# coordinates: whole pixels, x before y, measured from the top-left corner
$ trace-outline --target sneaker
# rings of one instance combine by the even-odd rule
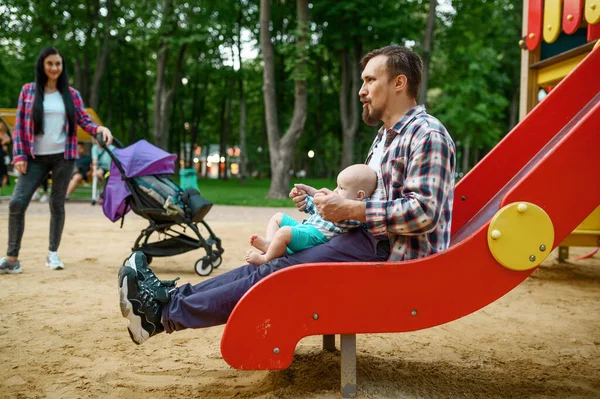
[[[41,197],[40,192],[37,190],[36,190],[33,195],[31,199],[32,201],[36,201],[40,199]]]
[[[46,266],[52,270],[60,270],[64,269],[64,265],[63,263],[58,256],[57,252],[50,252],[47,257],[46,260]]]
[[[48,201],[48,196],[45,194],[41,196],[39,200],[40,203],[47,203]]]
[[[18,260],[11,262],[5,257],[1,258],[0,259],[0,274],[18,274],[22,273],[22,270],[20,266],[20,261]]]
[[[151,337],[164,331],[164,327],[161,321],[163,306],[169,302],[171,292],[175,289],[177,279],[170,281],[160,281],[148,266],[145,255],[141,252],[134,252],[125,261],[119,271],[118,278],[120,298],[121,315],[129,320],[128,328],[129,334],[133,342],[139,345]]]

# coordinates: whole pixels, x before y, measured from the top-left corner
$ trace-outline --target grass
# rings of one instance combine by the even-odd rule
[[[263,207],[288,207],[293,206],[293,202],[289,199],[265,199],[270,186],[270,180],[262,179],[248,179],[245,184],[241,184],[238,179],[231,179],[226,181],[209,179],[199,179],[198,186],[201,194],[215,204],[224,205],[254,206]],[[333,189],[335,188],[335,181],[326,179],[293,179],[291,183],[303,183],[318,188],[327,187]]]
[[[242,184],[236,177],[227,181],[214,179],[199,179],[197,184],[202,195],[215,204],[220,205],[254,206],[263,207],[289,207],[294,205],[290,199],[265,199],[270,186],[270,180],[266,179],[248,179],[246,183]],[[334,190],[336,184],[334,179],[292,179],[292,183],[303,183],[318,188],[327,187]],[[91,199],[91,188],[79,188],[75,190],[71,197],[83,199]],[[11,195],[15,185],[14,177],[11,177],[11,185],[0,188],[0,196],[7,196]],[[171,179],[177,184],[179,184],[178,176]]]

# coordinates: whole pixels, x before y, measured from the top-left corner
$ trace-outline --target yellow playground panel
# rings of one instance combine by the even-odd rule
[[[0,120],[4,121],[10,131],[11,135],[16,121],[16,115],[17,109],[4,108],[0,108]],[[92,137],[80,127],[78,125],[77,132],[78,141],[83,142],[88,142],[88,143],[92,141]],[[86,111],[90,117],[92,121],[100,125],[103,124],[93,108],[86,108]]]
[[[519,43],[523,50],[521,57],[521,78],[520,119],[524,118],[545,96],[550,91],[596,47],[600,47],[600,0],[563,0],[557,1],[523,0],[523,37]],[[565,260],[568,256],[570,246],[600,247],[600,203],[599,206],[559,246],[559,260]]]

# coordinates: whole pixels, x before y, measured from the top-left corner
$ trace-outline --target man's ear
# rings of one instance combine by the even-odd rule
[[[365,192],[366,191],[360,190],[357,193],[357,199],[360,200],[364,199],[366,195]]]
[[[398,75],[395,79],[395,91],[400,92],[398,91],[402,91],[406,89],[408,84],[408,80],[406,76],[401,74],[402,75]]]

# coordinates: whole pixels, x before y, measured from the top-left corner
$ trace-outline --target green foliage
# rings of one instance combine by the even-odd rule
[[[262,90],[262,62],[258,46],[259,0],[243,0],[190,2],[186,0],[100,0],[91,2],[79,0],[30,1],[26,0],[3,0],[0,9],[3,34],[0,43],[0,107],[15,107],[21,85],[34,79],[34,62],[42,47],[56,45],[66,57],[66,66],[74,86],[83,92],[89,91],[92,82],[81,79],[84,68],[92,78],[107,25],[109,29],[110,50],[100,85],[98,115],[120,140],[129,143],[143,138],[151,140],[158,47],[162,39],[167,42],[171,60],[167,66],[167,85],[171,85],[177,51],[183,43],[187,46],[182,72],[187,84],[177,83],[170,119],[171,152],[178,152],[181,144],[191,140],[191,130],[184,128],[194,123],[198,126],[197,145],[218,144],[225,129],[225,105],[230,101],[229,135],[225,143],[227,147],[239,144],[240,97],[239,80],[243,80],[247,117],[246,127],[249,171],[268,178],[270,169]],[[300,55],[297,45],[296,1],[273,0],[271,7],[272,30],[275,58],[278,115],[281,127],[288,126],[293,113],[294,79],[307,78],[308,114],[304,132],[294,152],[294,171],[305,170],[309,177],[335,177],[340,163],[342,138],[339,111],[340,71],[340,51],[351,53],[354,62],[369,50],[392,43],[412,45],[417,52],[421,51],[428,5],[424,0],[365,0],[345,1],[323,0],[310,2],[307,53]],[[520,35],[521,2],[516,0],[452,0],[450,11],[438,11],[429,83],[430,111],[442,121],[460,144],[470,139],[472,146],[483,153],[491,148],[508,130],[510,101],[518,87],[519,49],[515,44]],[[376,131],[361,122],[355,141],[355,159],[363,159]],[[238,32],[241,28],[244,45],[251,55],[244,57],[242,71],[236,69]],[[175,13],[163,22],[164,4],[171,4]],[[299,75],[292,72],[299,61],[306,61],[306,67]],[[112,1],[112,15],[107,15],[108,1]],[[306,155],[310,149],[317,155],[311,159]],[[358,97],[352,92],[354,105],[358,106]]]

